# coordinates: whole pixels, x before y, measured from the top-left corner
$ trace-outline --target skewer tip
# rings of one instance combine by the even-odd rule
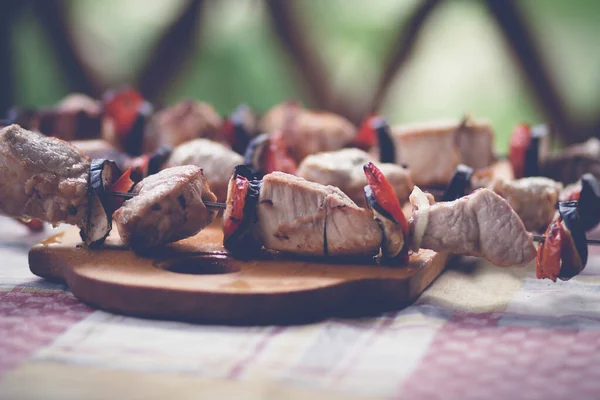
[[[533,234],[532,237],[533,241],[538,242],[542,242],[545,240],[545,236],[543,235]],[[586,242],[588,245],[599,246],[600,246],[600,240],[594,239],[587,239]]]

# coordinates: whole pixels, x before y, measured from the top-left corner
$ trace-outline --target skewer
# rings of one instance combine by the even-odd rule
[[[599,246],[600,246],[600,240],[592,239],[587,239],[586,242],[588,245]],[[537,242],[542,242],[545,240],[545,236],[543,235],[539,235],[533,234],[535,235],[532,235],[533,240]]]
[[[125,198],[130,199],[138,195],[135,193],[118,192],[114,191],[106,191],[107,194],[113,196],[121,197]],[[226,204],[221,202],[217,202],[205,201],[204,203],[207,207],[211,208],[224,209],[226,208]]]

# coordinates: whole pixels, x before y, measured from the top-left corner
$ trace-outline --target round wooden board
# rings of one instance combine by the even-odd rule
[[[29,252],[30,270],[39,277],[66,282],[76,297],[92,306],[122,314],[144,317],[226,324],[279,324],[302,323],[335,316],[364,316],[402,308],[414,301],[441,272],[449,256],[424,250],[411,258],[409,265],[395,268],[378,266],[370,259],[334,260],[300,259],[282,255],[266,253],[261,259],[248,261],[236,260],[229,256],[222,245],[222,234],[218,221],[195,236],[142,257],[125,248],[114,229],[103,249],[93,250],[82,246],[77,228],[71,228],[36,245]]]

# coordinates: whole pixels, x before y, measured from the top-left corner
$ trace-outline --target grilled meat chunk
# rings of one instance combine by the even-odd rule
[[[292,102],[288,102],[277,105],[266,113],[261,121],[261,128],[263,132],[272,133],[282,132],[291,155],[297,163],[301,162],[304,158],[311,154],[342,149],[351,143],[356,135],[356,127],[348,120],[338,115],[332,113],[307,110]]]
[[[128,165],[130,158],[127,154],[121,152],[109,142],[103,139],[94,139],[92,140],[75,140],[70,142],[70,144],[77,148],[81,152],[92,159],[107,159],[116,162],[119,167],[124,170]]]
[[[382,234],[371,213],[355,205],[345,194],[335,187],[317,184],[289,174],[275,172],[264,176],[262,184],[257,213],[258,217],[257,234],[266,248],[279,251],[305,255],[375,255],[381,246]]]
[[[376,255],[381,247],[383,236],[379,226],[375,220],[371,211],[367,209],[359,207],[346,195],[340,190],[332,186],[327,186],[332,192],[326,197],[325,204],[327,215],[325,227],[326,245],[327,255]]]
[[[113,219],[123,242],[136,251],[142,251],[152,247],[177,241],[192,236],[211,223],[216,213],[210,210],[205,206],[204,201],[215,201],[216,197],[211,191],[202,173],[202,169],[196,166],[181,166],[166,169],[141,181],[135,186],[133,192],[138,195],[126,201],[113,215]]]
[[[480,189],[467,196],[451,202],[443,202],[424,206],[413,203],[414,210],[409,222],[414,241],[424,248],[440,252],[449,252],[462,255],[481,257],[496,265],[503,266],[525,265],[536,257],[536,251],[531,236],[526,230],[522,222],[506,201],[489,189]]]
[[[222,129],[223,122],[221,117],[210,104],[193,100],[185,100],[175,105],[165,109],[155,114],[144,136],[144,152],[149,153],[154,151],[163,146],[175,147],[185,142],[198,138],[205,138],[217,141],[225,141]]]
[[[552,221],[556,213],[556,205],[564,185],[550,179],[542,177],[530,177],[516,180],[509,180],[498,178],[493,178],[487,182],[483,181],[478,182],[474,178],[475,189],[479,188],[486,187],[505,199],[521,219],[528,231],[544,231]]]
[[[561,152],[557,154],[549,156],[543,159],[540,167],[542,175],[567,184],[573,183],[580,179],[585,173],[590,173],[600,180],[600,139],[596,138],[591,138],[585,142],[572,145]]]
[[[34,218],[54,224],[66,223],[82,227],[86,221],[88,200],[88,175],[90,164],[89,159],[67,142],[22,129],[19,125],[12,125],[0,130],[0,203],[0,214],[16,217]]]
[[[82,94],[75,93],[67,96],[59,103],[56,106],[38,111],[36,117],[31,123],[31,130],[42,132],[45,135],[57,137],[64,140],[85,139],[100,137],[101,129],[101,122],[100,117],[101,111],[99,103],[94,99]]]
[[[411,171],[413,180],[416,185],[426,186],[439,185],[446,186],[452,178],[453,172],[460,163],[464,164],[477,170],[489,166],[495,159],[493,152],[493,130],[488,123],[467,119],[459,123],[433,123],[396,126],[392,128],[392,133],[396,142],[396,163],[407,164]]]
[[[207,139],[197,139],[183,143],[175,148],[166,163],[166,167],[171,167],[185,165],[195,165],[201,167],[211,189],[220,201],[225,201],[227,198],[227,191],[229,179],[235,166],[243,163],[243,157],[224,145]]]
[[[363,189],[367,182],[362,166],[372,160],[368,153],[355,148],[349,148],[336,151],[310,155],[303,160],[298,169],[297,175],[307,180],[325,185],[331,185],[339,188],[359,206],[366,207],[366,202]],[[406,202],[414,186],[408,169],[396,164],[376,164],[393,187],[400,202]]]

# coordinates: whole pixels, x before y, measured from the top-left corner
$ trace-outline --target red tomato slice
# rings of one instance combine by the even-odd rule
[[[531,140],[531,132],[529,124],[522,123],[522,124],[517,125],[513,131],[510,142],[509,151],[509,159],[513,169],[516,180],[517,179],[524,177],[525,169],[525,158],[527,149]]]
[[[561,267],[561,252],[562,242],[564,234],[561,219],[558,219],[549,226],[545,233],[545,240],[538,248],[536,259],[536,278],[541,279],[548,278],[555,282],[560,273]]]
[[[118,136],[123,137],[127,136],[132,129],[135,122],[138,117],[141,105],[144,103],[144,99],[139,92],[131,88],[127,88],[113,94],[105,101],[104,108],[105,115],[113,121]]]
[[[358,133],[353,143],[354,146],[362,150],[367,151],[373,147],[377,144],[377,134],[373,126],[373,120],[378,116],[374,114],[370,114],[365,118],[360,126]]]
[[[237,176],[235,180],[233,189],[227,199],[227,206],[223,216],[224,225],[223,226],[223,230],[225,239],[230,238],[240,226],[244,218],[244,211],[246,198],[250,185],[249,181],[245,177]]]

